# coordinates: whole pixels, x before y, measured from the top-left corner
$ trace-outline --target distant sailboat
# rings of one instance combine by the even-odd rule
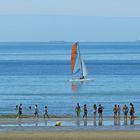
[[[80,51],[80,47],[78,43],[74,43],[72,47],[71,54],[71,65],[72,75],[77,75],[75,74],[80,73],[80,78],[76,79],[69,80],[72,81],[88,81],[92,79],[88,79],[86,78],[88,74],[88,71],[84,61],[81,56]]]

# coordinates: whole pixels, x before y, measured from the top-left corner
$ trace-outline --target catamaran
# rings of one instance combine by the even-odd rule
[[[84,61],[81,56],[80,51],[80,47],[78,42],[77,42],[72,45],[71,56],[71,64],[72,76],[72,80],[70,80],[71,82],[76,81],[90,81],[93,79],[88,79],[86,78],[88,74],[88,71]],[[79,72],[81,76],[79,77],[81,78],[78,78],[74,79],[74,75],[78,74]]]

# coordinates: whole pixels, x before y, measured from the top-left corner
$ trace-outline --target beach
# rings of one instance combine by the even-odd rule
[[[0,139],[9,140],[42,140],[46,140],[44,139],[51,140],[66,140],[64,139],[71,140],[102,140],[100,139],[109,140],[139,140],[140,138],[140,132],[138,131],[133,132],[131,131],[122,131],[124,132],[118,131],[92,131],[87,132],[83,131],[79,132],[68,132],[62,131],[64,132],[0,132]]]

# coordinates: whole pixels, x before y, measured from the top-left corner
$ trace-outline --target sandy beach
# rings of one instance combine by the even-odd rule
[[[139,140],[140,138],[140,132],[138,131],[133,132],[131,131],[122,131],[124,132],[117,131],[119,132],[113,131],[91,131],[87,132],[83,131],[81,132],[1,132],[0,135],[0,140],[33,140],[46,140],[44,139],[51,140],[66,140],[64,139],[71,140],[102,140],[100,139],[109,140]]]

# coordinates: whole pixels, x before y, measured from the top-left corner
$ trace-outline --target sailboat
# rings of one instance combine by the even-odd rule
[[[88,73],[88,71],[85,63],[81,56],[80,51],[80,47],[78,42],[77,42],[72,45],[71,54],[71,62],[70,60],[71,66],[72,76],[73,76],[72,80],[70,80],[71,82],[76,81],[90,81],[93,79],[87,79]],[[80,74],[80,78],[78,78],[74,79],[74,75],[77,75],[75,74]]]

